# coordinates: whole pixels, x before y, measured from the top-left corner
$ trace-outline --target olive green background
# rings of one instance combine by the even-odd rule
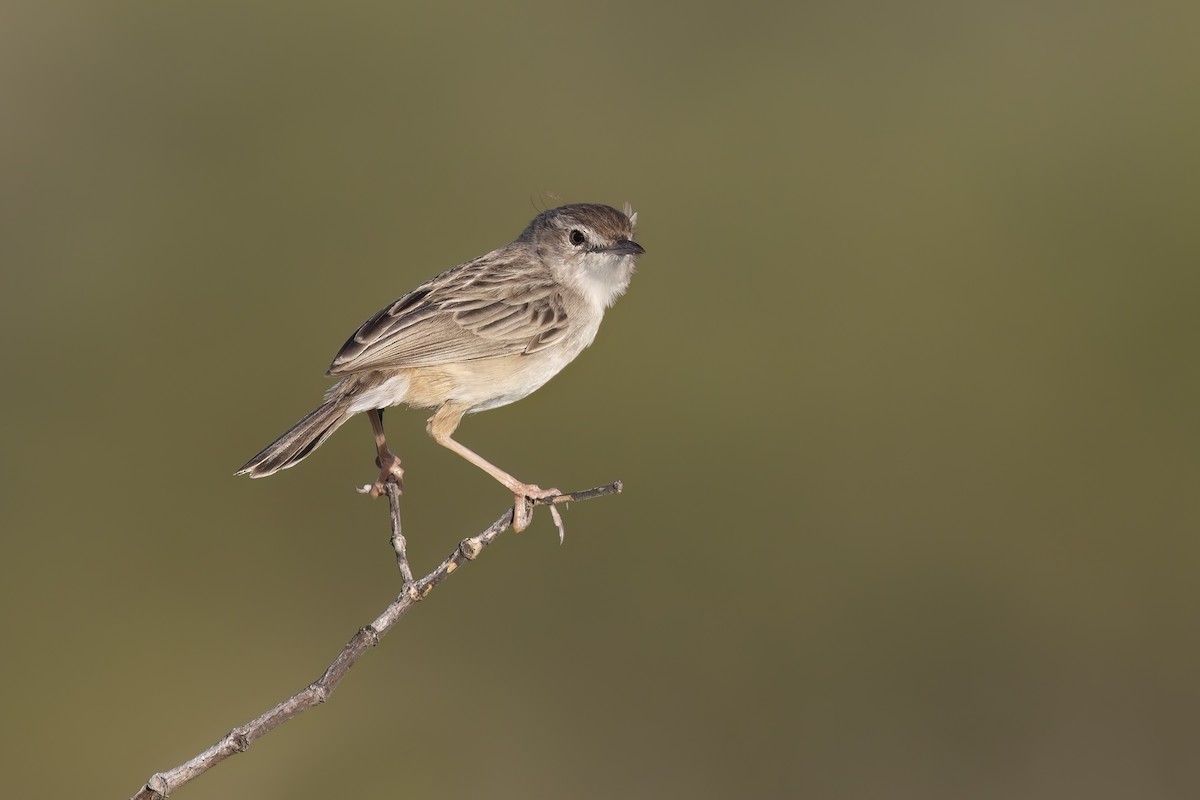
[[[0,794],[120,798],[306,684],[400,590],[382,505],[352,491],[374,475],[368,423],[355,419],[300,468],[257,482],[231,472],[320,400],[328,361],[359,322],[424,278],[512,239],[541,207],[579,201],[635,204],[647,254],[593,347],[543,390],[518,404],[466,419],[459,438],[524,479],[569,490],[624,479],[625,495],[572,506],[561,548],[544,510],[527,533],[505,536],[435,592],[359,663],[329,701],[178,792],[178,798],[728,798],[1165,798],[1199,793],[1200,270],[1200,13],[1194,3],[743,3],[331,4],[243,2],[6,4],[0,12],[0,325],[4,346],[2,492]],[[504,510],[504,490],[426,437],[421,413],[396,410],[388,425],[408,471],[405,518],[415,570],[425,571]]]

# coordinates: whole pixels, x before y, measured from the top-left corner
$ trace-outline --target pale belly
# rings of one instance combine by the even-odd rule
[[[356,390],[350,408],[353,413],[403,404],[418,408],[436,408],[448,402],[466,406],[469,414],[510,404],[528,395],[545,384],[573,360],[590,340],[581,340],[572,346],[562,347],[527,355],[398,370],[393,373],[376,373],[353,377],[346,380],[370,381],[374,385]]]

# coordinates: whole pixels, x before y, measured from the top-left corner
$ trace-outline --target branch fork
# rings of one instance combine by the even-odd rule
[[[391,522],[391,543],[403,582],[401,591],[374,621],[358,630],[317,680],[255,719],[233,729],[210,747],[182,764],[164,772],[156,773],[132,796],[131,800],[164,800],[175,790],[199,776],[232,755],[243,752],[265,734],[303,712],[326,701],[349,670],[366,651],[378,644],[380,639],[414,606],[464,563],[475,560],[486,546],[512,525],[517,507],[511,507],[482,532],[464,539],[435,569],[420,579],[415,579],[408,561],[406,541],[402,532],[399,501],[401,490],[397,482],[389,478],[384,486],[389,502]],[[619,480],[611,484],[581,491],[544,497],[525,498],[527,517],[536,505],[549,505],[562,538],[561,519],[555,506],[573,501],[582,501],[620,493],[624,487]]]

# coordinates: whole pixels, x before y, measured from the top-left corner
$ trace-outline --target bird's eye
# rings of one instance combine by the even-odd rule
[[[569,238],[571,243],[575,246],[581,246],[586,243],[587,240],[584,234],[578,229],[575,229],[570,231]]]

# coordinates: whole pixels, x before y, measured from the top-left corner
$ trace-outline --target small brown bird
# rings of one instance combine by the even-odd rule
[[[366,412],[373,428],[380,472],[376,482],[362,490],[379,497],[389,477],[399,485],[403,475],[399,459],[388,449],[382,420],[384,409],[399,404],[436,410],[426,428],[436,441],[488,473],[515,494],[514,528],[520,532],[529,523],[525,500],[554,496],[560,492],[520,481],[451,438],[464,415],[513,403],[544,385],[594,340],[606,309],[626,290],[643,247],[633,240],[637,214],[598,204],[574,204],[540,213],[514,242],[442,273],[395,301],[365,322],[343,345],[326,374],[343,378],[327,392],[322,404],[242,466],[237,473],[259,478],[299,464],[355,413]],[[551,505],[561,535],[562,521]]]

